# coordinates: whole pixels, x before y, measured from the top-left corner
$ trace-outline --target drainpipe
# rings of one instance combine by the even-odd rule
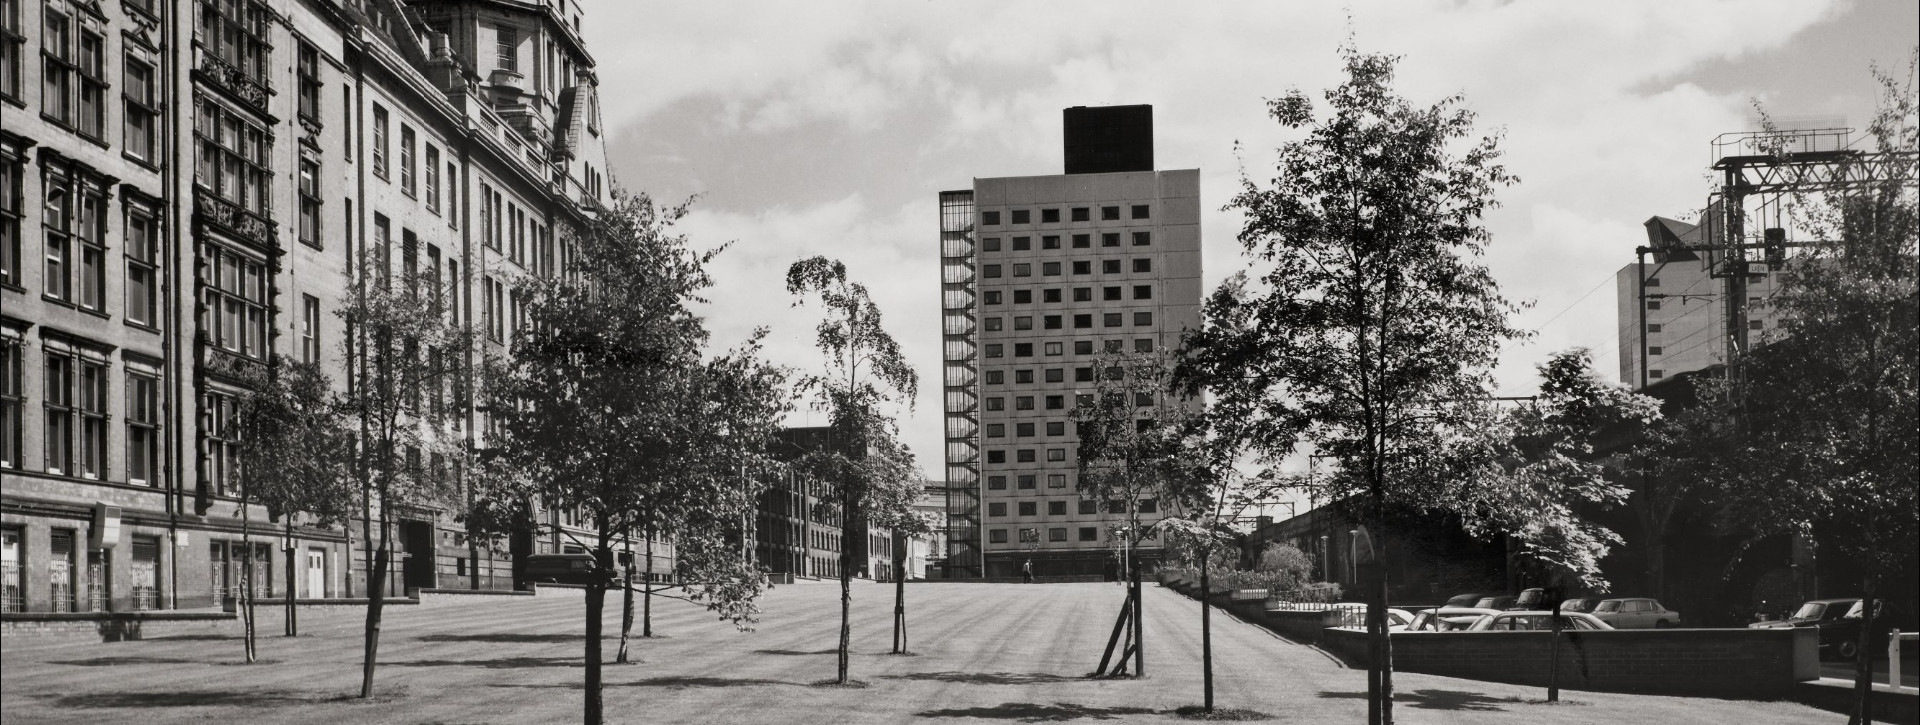
[[[166,51],[161,60],[168,86],[167,97],[173,101],[164,117],[162,136],[168,144],[169,163],[162,177],[162,195],[172,252],[168,272],[163,278],[166,322],[162,340],[162,371],[165,418],[169,423],[165,429],[166,460],[164,466],[169,489],[163,494],[168,521],[167,546],[169,609],[179,609],[179,557],[180,513],[184,506],[181,477],[180,430],[183,426],[178,418],[178,387],[181,377],[176,338],[180,334],[178,293],[181,249],[192,251],[181,223],[181,202],[178,177],[181,172],[181,144],[176,136],[177,118],[182,109],[179,79],[179,56],[181,44],[176,23],[178,12],[174,3],[161,3],[160,14]]]

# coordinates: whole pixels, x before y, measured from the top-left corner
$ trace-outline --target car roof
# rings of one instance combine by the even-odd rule
[[[1649,597],[1621,597],[1619,598],[1609,598],[1603,599],[1600,601],[1655,601]]]
[[[1493,614],[1500,613],[1501,610],[1497,610],[1489,608],[1469,607],[1442,607],[1437,610],[1436,616],[1459,616]]]

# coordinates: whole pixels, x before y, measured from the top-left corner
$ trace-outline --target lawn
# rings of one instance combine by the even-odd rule
[[[937,720],[1178,722],[1172,710],[1200,702],[1198,604],[1166,589],[1147,588],[1147,680],[1085,680],[1097,661],[1123,594],[1117,585],[916,584],[908,586],[914,657],[889,655],[892,587],[856,585],[853,670],[865,689],[813,687],[833,674],[838,588],[827,583],[778,587],[766,597],[758,629],[742,633],[684,601],[656,601],[655,639],[635,642],[639,663],[606,666],[606,702],[611,722],[814,723],[886,723]],[[304,616],[301,638],[262,637],[259,664],[243,664],[237,636],[203,635],[110,644],[75,639],[9,638],[0,652],[0,719],[8,723],[187,722],[379,723],[577,722],[582,678],[582,601],[578,592],[559,592],[534,598],[462,597],[388,609],[374,701],[359,701],[360,611]],[[1836,716],[1796,705],[1573,692],[1569,703],[1546,705],[1538,689],[1404,673],[1397,676],[1401,723],[1636,723],[1737,722],[1746,725],[1834,721]],[[1365,677],[1322,654],[1216,612],[1214,642],[1219,706],[1258,710],[1281,722],[1365,722]],[[607,628],[617,636],[616,599],[607,610]]]

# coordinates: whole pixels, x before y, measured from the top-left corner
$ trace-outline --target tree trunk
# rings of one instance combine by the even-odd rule
[[[251,533],[250,512],[246,492],[244,488],[239,503],[242,520],[242,539],[244,556],[242,560],[241,587],[241,614],[243,621],[243,636],[246,662],[253,663],[256,659],[254,606],[252,592],[254,584],[253,580],[254,554],[251,544]]]
[[[386,581],[390,561],[387,506],[383,498],[379,544],[372,556],[372,566],[368,582],[368,607],[364,633],[363,676],[361,698],[372,697]]]
[[[587,588],[585,597],[586,617],[584,712],[583,722],[589,725],[600,725],[602,721],[602,677],[601,654],[602,611],[604,602],[605,582],[597,575]],[[597,562],[609,561],[612,553],[603,545],[596,554]]]
[[[843,685],[849,683],[850,627],[851,577],[852,569],[847,546],[843,537],[839,559],[841,564],[839,575],[841,592],[841,612],[838,645],[838,656],[836,682]]]
[[[1664,533],[1656,535],[1649,532],[1647,548],[1647,568],[1651,589],[1657,599],[1663,602],[1669,601],[1665,586],[1666,580],[1666,538]]]
[[[1858,637],[1858,644],[1855,658],[1854,707],[1849,719],[1849,725],[1872,725],[1871,713],[1872,679],[1871,663],[1873,654],[1872,641],[1876,623],[1876,609],[1875,604],[1877,577],[1870,573],[1864,577],[1863,590],[1863,618]]]
[[[297,637],[297,629],[295,595],[297,590],[296,567],[296,548],[293,544],[291,513],[286,513],[287,519],[285,524],[286,562],[285,623],[285,637]]]
[[[1211,713],[1214,708],[1213,665],[1211,656],[1210,603],[1209,557],[1204,549],[1200,559],[1201,598],[1202,610],[1203,676],[1204,706],[1205,711]]]
[[[1135,678],[1145,678],[1144,659],[1144,635],[1141,581],[1141,567],[1139,557],[1134,555],[1131,559],[1131,577],[1130,594],[1133,610],[1134,674]]]
[[[629,637],[634,620],[634,598],[633,594],[634,564],[631,555],[631,544],[629,536],[625,547],[628,559],[624,569],[623,606],[622,624],[616,662],[622,664],[629,663],[628,647]]]
[[[1548,702],[1557,702],[1559,698],[1559,689],[1558,680],[1559,660],[1558,656],[1562,631],[1561,612],[1561,602],[1555,601],[1550,622],[1551,641],[1549,651]]]
[[[906,538],[902,536],[895,536],[893,540],[895,547],[894,557],[895,567],[894,573],[896,588],[894,640],[893,650],[895,654],[906,654],[906,630],[904,584],[906,577],[906,566],[904,553]]]
[[[651,604],[653,590],[651,586],[651,575],[653,568],[654,544],[651,526],[646,532],[645,551],[648,576],[644,587],[643,598],[642,627],[642,638],[653,638],[653,632],[651,624]]]

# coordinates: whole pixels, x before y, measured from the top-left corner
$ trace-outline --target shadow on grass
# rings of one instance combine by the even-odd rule
[[[382,666],[421,667],[481,667],[491,669],[509,669],[547,667],[566,667],[583,668],[584,664],[579,657],[511,657],[495,659],[454,660],[416,660],[381,662]]]
[[[801,656],[835,654],[839,651],[836,649],[831,649],[812,651],[804,651],[780,649],[762,649],[752,651],[756,654],[783,656]]]
[[[775,685],[784,686],[799,686],[799,683],[765,679],[750,678],[684,677],[659,677],[624,683],[608,683],[608,687],[661,687],[673,689],[704,688],[722,688]]]
[[[1526,704],[1530,702],[1517,697],[1496,698],[1482,693],[1450,690],[1425,689],[1414,691],[1403,691],[1395,693],[1394,701],[1416,708],[1461,711],[1504,711],[1505,704]],[[1367,692],[1339,692],[1321,691],[1319,697],[1333,699],[1367,699]]]
[[[50,661],[46,664],[70,666],[91,667],[107,667],[127,665],[167,664],[204,664],[204,662],[193,660],[164,657],[134,656],[106,656],[75,660]]]
[[[1080,681],[1084,678],[1063,676],[1047,673],[1012,673],[1008,672],[986,673],[950,672],[924,672],[899,675],[883,675],[882,679],[891,679],[991,685],[1014,685],[1047,684]]]
[[[1107,708],[1065,703],[1044,704],[1034,703],[1004,703],[993,707],[955,708],[917,712],[914,716],[929,718],[970,718],[1000,720],[1010,720],[1029,723],[1042,722],[1059,722],[1084,719],[1103,720],[1114,720],[1124,716],[1154,714],[1159,712],[1148,708],[1126,707]]]
[[[283,691],[270,690],[255,692],[213,691],[209,692],[111,692],[76,694],[52,697],[51,704],[59,708],[94,709],[121,709],[222,706],[229,707],[270,707],[313,704],[320,701],[340,699],[336,697],[319,698]]]
[[[578,643],[584,641],[584,636],[576,634],[522,634],[500,633],[480,633],[478,634],[431,634],[414,637],[416,641],[431,642],[471,642],[494,643]]]
[[[654,687],[674,689],[747,687],[775,685],[782,686],[799,686],[799,683],[753,678],[685,677],[658,677],[628,682],[603,682],[604,688],[639,687]],[[532,688],[582,690],[585,684],[580,682],[560,683],[494,683],[487,686],[501,688]]]
[[[235,641],[244,639],[244,635],[206,634],[184,634],[155,637],[143,637],[140,641],[151,642],[174,641]]]

